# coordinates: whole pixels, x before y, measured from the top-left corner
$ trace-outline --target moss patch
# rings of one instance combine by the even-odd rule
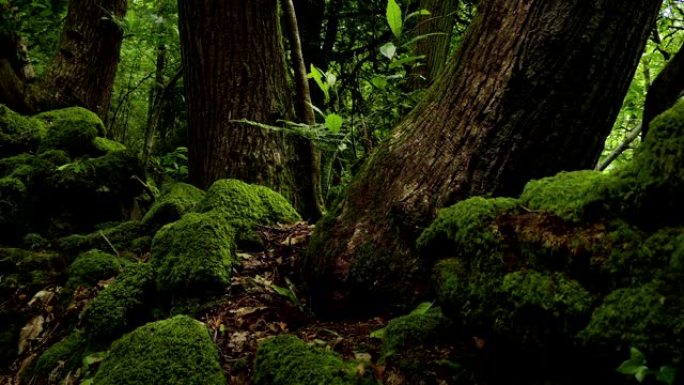
[[[183,385],[224,385],[225,380],[219,360],[218,352],[205,326],[201,323],[186,316],[177,316],[167,320],[159,321],[145,325],[126,335],[113,343],[109,355],[102,363],[94,379],[93,385],[147,385],[151,383]]]
[[[4,105],[0,105],[0,158],[6,157],[23,153],[36,151],[46,131],[45,125],[42,121],[28,117],[23,116],[11,110]]]
[[[90,338],[106,340],[119,335],[124,332],[149,320],[150,309],[148,307],[154,292],[154,273],[152,267],[145,262],[128,266],[120,276],[112,283],[99,293],[97,297],[85,308],[81,316],[87,334]]]
[[[166,292],[172,292],[178,295],[192,295],[210,292],[220,292],[230,281],[230,271],[233,261],[235,231],[220,213],[211,212],[202,214],[192,213],[186,215],[178,221],[164,226],[158,231],[153,240],[151,252],[152,256],[151,263],[154,267],[157,274],[157,283],[159,290]]]
[[[424,311],[419,309],[407,315],[395,318],[389,321],[384,330],[383,345],[383,351],[386,356],[396,353],[400,353],[409,348],[421,345],[431,344],[437,341],[446,321],[440,309],[432,307]]]
[[[440,210],[436,219],[421,235],[416,242],[423,255],[442,256],[462,256],[468,258],[473,258],[494,252],[502,239],[494,221],[498,215],[517,213],[519,206],[518,200],[508,198],[487,199],[479,197],[475,197],[460,202],[453,206]]]
[[[335,385],[374,384],[373,379],[357,376],[356,371],[357,364],[350,362],[346,362],[338,355],[332,352],[310,347],[303,341],[293,336],[285,335],[272,338],[263,342],[258,349],[255,362],[254,381],[256,385],[305,385],[318,384]]]
[[[77,330],[60,341],[54,344],[40,355],[33,367],[32,373],[40,377],[47,378],[54,369],[59,368],[64,372],[80,367],[81,361],[87,350],[89,344],[83,332]]]
[[[596,216],[606,212],[606,186],[613,176],[597,171],[585,170],[572,172],[562,172],[554,176],[532,181],[527,184],[520,198],[522,204],[530,209],[550,212],[569,222],[577,222],[586,219],[588,215]]]
[[[95,249],[79,255],[69,267],[69,278],[67,282],[68,287],[72,287],[82,286],[87,287],[94,286],[99,281],[117,276],[125,264],[130,262],[99,250]]]
[[[285,198],[279,194],[265,187],[257,185],[251,185],[238,180],[227,179],[217,181],[208,189],[205,198],[198,204],[197,211],[206,212],[213,210],[221,211],[228,219],[248,221],[254,225],[259,224],[264,225],[273,224],[278,222],[287,223],[299,221],[301,217]]]
[[[47,127],[48,131],[41,145],[40,150],[59,149],[64,150],[74,156],[78,156],[90,153],[94,150],[93,142],[97,136],[104,133],[104,125],[97,115],[81,107],[73,107],[64,109],[51,111],[39,114],[33,118],[43,121]]]
[[[95,150],[102,154],[111,153],[109,152],[126,151],[127,147],[125,145],[119,142],[102,137],[97,137],[93,140],[92,144]]]
[[[192,210],[203,198],[205,194],[203,191],[191,185],[183,183],[174,183],[164,187],[162,191],[161,195],[150,209],[145,215],[142,220],[143,223],[152,227],[157,228],[180,219],[184,214]]]
[[[119,253],[134,249],[134,241],[147,233],[147,228],[138,221],[128,221],[116,224],[94,232],[89,234],[76,234],[61,238],[57,240],[57,244],[60,250],[74,254],[92,249],[98,249],[114,252],[111,248],[110,243],[114,246]]]

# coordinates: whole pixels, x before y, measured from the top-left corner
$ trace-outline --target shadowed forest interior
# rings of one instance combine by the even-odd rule
[[[0,0],[0,385],[170,385],[500,385],[684,384],[684,0]]]

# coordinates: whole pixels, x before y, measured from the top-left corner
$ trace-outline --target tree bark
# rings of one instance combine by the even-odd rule
[[[444,68],[446,64],[448,57],[452,33],[456,20],[456,14],[459,7],[459,0],[420,0],[420,9],[427,9],[431,14],[422,18],[418,23],[413,34],[417,37],[422,36],[428,36],[416,42],[416,55],[425,57],[423,66],[418,67],[413,74],[412,89],[427,88],[437,77]]]
[[[648,133],[649,125],[654,118],[674,105],[684,90],[684,45],[673,58],[668,63],[656,78],[653,83],[649,88],[645,103],[642,122],[643,127],[642,134],[644,136]]]
[[[191,182],[201,188],[206,188],[217,179],[234,178],[267,186],[288,197],[304,216],[316,217],[314,185],[311,179],[313,146],[309,140],[287,131],[268,129],[264,125],[276,125],[280,119],[291,120],[293,116],[292,101],[280,26],[277,0],[205,0],[201,1],[179,0],[179,15],[188,117],[189,172]],[[244,122],[257,122],[261,125]]]
[[[82,106],[95,112],[104,120],[108,111],[114,81],[119,60],[123,34],[120,24],[125,16],[128,0],[71,0],[59,46],[51,62],[42,78],[30,91],[28,97],[28,104],[36,111],[73,106]]]
[[[373,154],[351,185],[337,216],[327,218],[318,225],[308,250],[305,270],[308,275],[315,308],[332,311],[342,307],[408,302],[422,291],[420,284],[428,266],[414,253],[414,243],[421,230],[435,217],[437,209],[474,195],[517,196],[527,181],[567,170],[590,168],[595,164],[633,76],[650,30],[659,12],[661,1],[581,0],[489,0],[480,2],[478,13],[456,55],[420,104]]]

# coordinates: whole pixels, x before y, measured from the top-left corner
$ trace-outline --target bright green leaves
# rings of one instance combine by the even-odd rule
[[[333,113],[329,114],[325,117],[325,126],[333,133],[339,133],[341,129],[344,122],[344,120],[340,115]]]
[[[337,81],[337,77],[333,74],[329,72],[323,72],[319,69],[312,65],[310,68],[310,72],[306,78],[313,79],[320,89],[324,94],[325,101],[327,104],[330,100],[330,91]]]
[[[386,15],[387,21],[393,34],[398,38],[401,37],[403,30],[403,25],[402,12],[400,7],[395,0],[388,0]]]
[[[391,42],[389,42],[381,47],[380,50],[381,54],[391,60],[395,57],[397,51],[397,47]]]
[[[627,375],[633,375],[638,382],[642,383],[650,373],[652,374],[658,382],[664,383],[670,385],[674,383],[676,373],[676,369],[669,366],[663,366],[658,370],[652,370],[648,368],[646,359],[643,353],[633,346],[630,350],[630,358],[622,363],[617,369],[619,373]]]

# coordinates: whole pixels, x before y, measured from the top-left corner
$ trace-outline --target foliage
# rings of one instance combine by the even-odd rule
[[[142,219],[142,223],[158,228],[165,224],[175,221],[181,218],[183,214],[191,211],[204,196],[203,191],[191,185],[183,183],[175,183],[165,186],[162,190],[161,195],[155,202]]]
[[[220,363],[217,349],[204,324],[189,317],[180,315],[166,320],[150,323],[137,329],[114,342],[108,355],[102,363],[94,378],[93,385],[140,385],[152,383],[160,383],[172,385],[193,385],[197,384],[222,385],[226,383]]]
[[[31,152],[35,152],[45,134],[46,129],[42,121],[23,116],[11,110],[4,105],[0,105],[0,157],[3,158],[22,153]]]
[[[120,273],[124,265],[127,261],[110,254],[95,249],[79,255],[69,267],[69,278],[67,282],[67,286],[72,287],[83,286],[87,287],[94,286],[98,281],[114,277]]]

